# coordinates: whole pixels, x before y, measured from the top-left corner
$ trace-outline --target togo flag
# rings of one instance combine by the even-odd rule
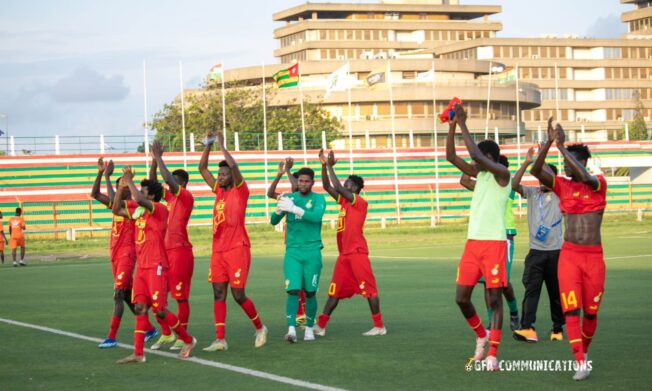
[[[376,69],[371,71],[369,75],[366,78],[366,83],[369,88],[374,89],[385,88],[387,81],[387,67],[386,65],[381,68]]]
[[[284,88],[298,86],[299,82],[299,65],[298,63],[286,69],[282,69],[272,75],[272,77],[276,83],[279,88]]]
[[[328,98],[332,91],[343,91],[348,87],[348,83],[347,76],[349,72],[349,62],[329,75],[326,81],[326,93],[324,98]]]

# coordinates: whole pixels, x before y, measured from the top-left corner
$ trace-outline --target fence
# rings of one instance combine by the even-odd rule
[[[95,136],[59,136],[39,137],[9,136],[6,142],[6,155],[14,156],[27,155],[58,155],[124,153],[144,152],[144,134],[120,135],[99,135]],[[598,139],[592,131],[594,127],[588,128],[583,124],[571,124],[566,127],[568,141],[595,141],[618,140],[629,141],[628,124],[623,123],[624,133],[615,130],[600,133]],[[352,147],[360,149],[392,148],[392,138],[390,133],[365,130],[361,133],[356,131]],[[431,147],[435,145],[432,131],[428,132],[409,130],[396,132],[396,147],[400,148]],[[517,144],[517,129],[492,127],[471,129],[472,136],[477,141],[489,138],[496,140],[502,145],[510,145]],[[229,139],[227,143],[230,148],[237,151],[244,150],[260,151],[264,150],[263,132],[247,132],[245,136],[234,132],[228,134]],[[345,130],[340,133],[340,138],[327,142],[325,132],[321,132],[316,136],[311,132],[307,138],[308,149],[320,146],[323,147],[348,148],[348,134]],[[166,134],[158,135],[154,132],[149,132],[149,140],[157,139],[162,142],[168,152],[183,152],[183,145],[178,134]],[[268,132],[268,142],[271,150],[292,149],[301,145],[288,145],[287,140],[290,133]],[[522,129],[520,143],[536,143],[547,139],[546,130],[540,126],[535,129]],[[201,149],[201,141],[190,131],[186,143],[186,151],[191,152]],[[446,129],[444,124],[438,131],[437,141],[440,146],[445,145]],[[457,138],[460,144],[461,139],[458,133]],[[292,138],[296,140],[296,134],[292,134]],[[239,141],[246,137],[246,142]]]

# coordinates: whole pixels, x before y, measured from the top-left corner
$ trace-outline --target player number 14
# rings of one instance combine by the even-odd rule
[[[574,290],[572,290],[568,293],[568,297],[564,292],[561,293],[561,297],[564,308],[569,309],[567,308],[572,307],[576,308],[577,306],[577,301],[576,296]]]

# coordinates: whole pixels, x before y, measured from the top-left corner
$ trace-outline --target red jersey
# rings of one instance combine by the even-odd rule
[[[160,265],[168,269],[168,262],[164,244],[164,240],[167,229],[168,211],[163,205],[157,202],[152,202],[155,209],[151,212],[144,207],[140,207],[136,201],[128,200],[126,208],[130,219],[135,221],[136,232],[135,236],[135,240],[137,256],[137,268],[144,269],[154,268]]]
[[[341,207],[338,219],[337,236],[338,252],[342,255],[354,253],[368,253],[368,246],[363,234],[363,229],[366,218],[368,208],[368,204],[366,200],[358,195],[354,194],[354,198],[353,202],[349,202],[345,197],[338,196],[338,203]]]
[[[110,240],[110,248],[111,260],[117,260],[119,255],[126,253],[135,253],[135,221],[119,216],[113,216]],[[111,203],[108,208],[112,209]]]
[[[188,237],[187,227],[194,204],[194,198],[188,190],[180,186],[177,194],[173,194],[169,189],[164,190],[164,198],[168,205],[169,215],[167,233],[165,237],[165,248],[169,250],[181,247],[192,247]]]
[[[565,177],[557,176],[554,179],[553,192],[560,198],[559,207],[563,213],[576,214],[584,214],[604,210],[606,207],[606,197],[607,183],[604,176],[598,174],[597,178],[599,182],[598,189],[594,190],[588,185],[583,183],[574,181]]]
[[[247,185],[244,181],[238,186],[234,186],[226,191],[220,188],[216,180],[213,191],[216,195],[213,211],[213,252],[224,252],[239,246],[250,246],[249,239],[245,227],[245,214],[250,192]]]

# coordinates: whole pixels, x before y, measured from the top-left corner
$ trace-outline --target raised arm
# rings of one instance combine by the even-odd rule
[[[114,215],[123,217],[131,219],[131,217],[128,212],[123,201],[124,190],[128,187],[127,182],[123,177],[119,184],[113,200],[112,211]]]
[[[295,192],[298,191],[298,179],[292,175],[291,170],[293,166],[294,161],[292,157],[287,157],[285,160],[285,168],[288,179],[291,185],[291,192]]]
[[[205,145],[203,152],[198,165],[198,169],[201,175],[206,183],[211,189],[215,188],[216,179],[213,175],[208,168],[209,158],[213,143],[208,141]]]
[[[106,167],[104,163],[103,158],[100,157],[97,162],[98,170],[97,175],[93,184],[91,195],[93,198],[108,207],[110,205],[111,199],[105,195],[100,192],[101,181],[106,169]]]
[[[324,190],[333,198],[337,201],[338,199],[338,193],[333,187],[330,180],[329,175],[328,162],[328,158],[324,154],[323,148],[319,150],[319,158],[321,165],[321,170],[322,182]]]
[[[157,163],[155,159],[153,158],[152,157],[150,168],[148,175],[148,179],[154,181],[158,181],[157,174]],[[152,147],[150,144],[150,151]]]
[[[482,168],[492,173],[496,178],[499,185],[506,186],[509,182],[510,178],[510,174],[508,169],[497,161],[493,161],[482,152],[472,138],[466,124],[467,115],[461,104],[455,104],[455,119],[460,127],[464,143],[472,159]]]
[[[554,176],[546,170],[543,170],[543,166],[548,152],[556,137],[556,130],[552,127],[553,117],[550,117],[548,121],[548,139],[541,147],[538,155],[531,169],[530,173],[534,176],[546,187],[551,188],[554,186]]]
[[[328,155],[328,160],[327,158],[328,165],[328,169],[329,177],[331,184],[333,188],[338,194],[346,199],[350,202],[354,202],[355,198],[355,194],[343,186],[337,177],[334,170],[334,166],[337,161],[334,156],[334,152],[331,150]]]
[[[267,192],[267,197],[274,199],[278,199],[278,198],[281,194],[276,192],[276,188],[282,177],[285,172],[285,161],[281,161],[280,163],[279,161],[277,173],[269,188]]]
[[[217,133],[217,141],[221,151],[227,163],[231,170],[231,173],[233,177],[233,182],[236,187],[241,185],[244,180],[243,177],[235,160],[226,148],[224,138],[222,133]]]
[[[115,192],[113,187],[111,183],[111,179],[110,178],[114,171],[114,164],[112,160],[108,160],[110,161],[106,164],[106,169],[104,173],[105,180],[107,191],[108,196],[111,201],[113,201],[115,197]]]
[[[464,173],[471,176],[476,177],[478,172],[477,169],[458,156],[457,157],[455,146],[455,133],[457,122],[453,120],[449,122],[449,130],[447,135],[446,148],[446,159]]]
[[[565,133],[560,124],[556,124],[556,144],[558,148],[571,170],[573,177],[577,179],[581,182],[590,186],[594,190],[599,189],[600,183],[597,177],[590,174],[586,168],[577,160],[573,154],[568,151],[564,145],[565,141]]]
[[[157,165],[160,172],[165,182],[168,186],[171,193],[177,195],[179,191],[179,186],[180,186],[174,177],[169,171],[162,158],[164,151],[163,147],[157,139],[152,145],[151,151],[154,158],[152,166]],[[156,177],[156,173],[154,173],[154,178]]]
[[[153,202],[146,197],[142,192],[137,189],[133,181],[134,175],[131,166],[127,165],[123,167],[123,174],[122,178],[120,182],[126,181],[126,185],[128,186],[133,197],[136,202],[141,206],[145,207],[148,211],[153,212],[154,210],[154,206]]]
[[[518,193],[522,196],[524,196],[523,192],[523,188],[521,184],[522,178],[525,172],[533,160],[534,152],[534,147],[530,147],[527,152],[525,159],[523,163],[516,172],[512,181],[512,189]]]

